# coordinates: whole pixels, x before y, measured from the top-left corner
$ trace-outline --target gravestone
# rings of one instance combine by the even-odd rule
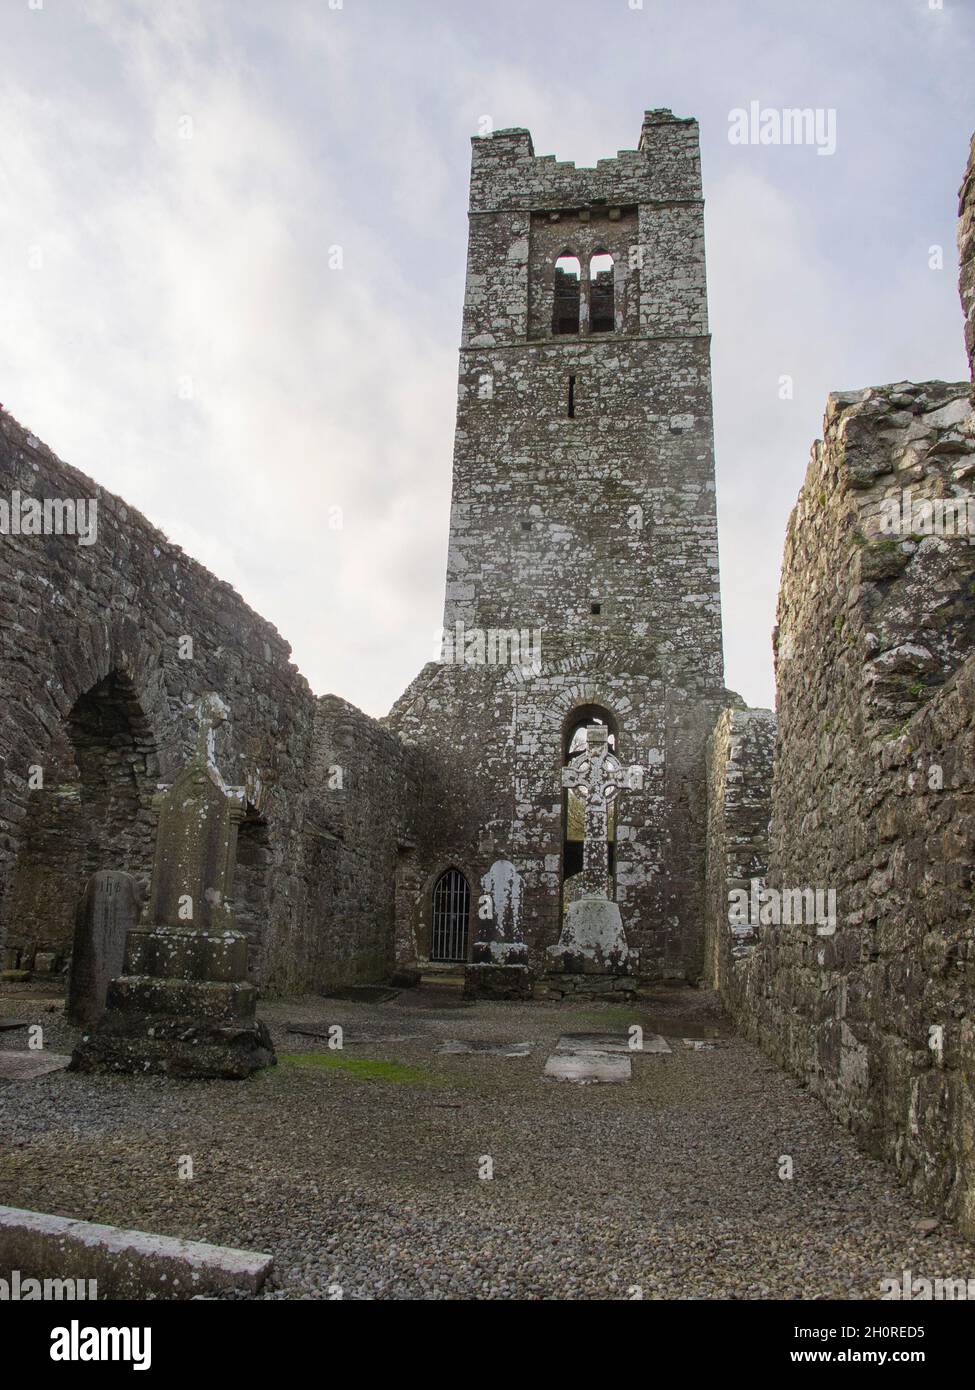
[[[528,951],[521,932],[521,878],[513,863],[503,860],[495,862],[481,880],[481,895],[478,906],[478,931],[472,950],[472,962],[466,967],[464,993],[467,998],[528,999],[533,995],[534,977],[529,967]]]
[[[624,999],[635,992],[639,953],[628,948],[619,907],[609,896],[610,889],[607,833],[609,808],[628,781],[626,772],[608,746],[608,729],[603,725],[591,725],[586,729],[586,749],[574,757],[563,771],[563,786],[574,791],[585,802],[585,824],[581,896],[568,903],[558,944],[547,948],[549,971],[547,982],[550,994]]]
[[[129,873],[112,870],[100,870],[89,879],[77,913],[66,1011],[69,1021],[84,1026],[94,1023],[104,1012],[109,982],[122,973],[128,932],[137,925],[144,897],[141,883]]]
[[[228,718],[225,704],[213,694],[198,702],[199,738],[196,753],[173,784],[155,798],[158,825],[149,902],[145,924],[129,932],[123,973],[109,984],[106,1013],[74,1051],[72,1069],[163,1073],[180,1076],[241,1078],[275,1061],[268,1029],[256,1019],[257,989],[247,979],[248,937],[235,929],[231,902],[238,826],[247,809],[244,790],[225,784],[214,759],[214,725]]]
[[[602,1083],[617,1084],[630,1082],[632,1073],[630,1057],[601,1052],[570,1054],[554,1054],[547,1059],[543,1074],[544,1078],[583,1084]]]

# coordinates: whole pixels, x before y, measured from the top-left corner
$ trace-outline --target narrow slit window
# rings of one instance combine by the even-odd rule
[[[575,387],[576,379],[574,375],[570,375],[568,381],[568,393],[567,412],[568,418],[575,418]]]
[[[565,251],[556,261],[554,275],[554,293],[552,335],[579,334],[580,328],[581,263],[577,257]]]
[[[613,332],[615,327],[615,287],[614,262],[612,256],[606,252],[598,252],[592,256],[590,263],[590,329],[592,333]]]

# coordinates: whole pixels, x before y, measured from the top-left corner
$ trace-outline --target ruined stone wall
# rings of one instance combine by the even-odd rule
[[[160,782],[172,782],[196,743],[195,701],[207,690],[220,693],[231,715],[216,731],[216,761],[226,781],[247,788],[248,813],[240,828],[234,902],[239,924],[251,938],[251,968],[261,984],[298,991],[342,980],[380,976],[391,956],[395,865],[393,808],[404,802],[406,783],[402,752],[376,722],[336,700],[317,701],[289,659],[291,650],[273,627],[249,609],[232,588],[185,555],[134,510],[58,459],[8,415],[0,413],[0,497],[98,499],[95,543],[80,546],[76,535],[0,535],[0,944],[6,966],[62,965],[70,947],[75,909],[88,875],[101,867],[149,875],[155,831],[152,798]],[[346,759],[346,802],[330,804],[325,769]],[[43,785],[29,786],[40,768]]]
[[[154,838],[151,799],[158,783],[172,781],[196,742],[194,700],[205,691],[218,691],[230,707],[231,719],[217,734],[217,759],[226,781],[246,785],[269,827],[274,852],[262,890],[272,919],[301,912],[304,890],[296,871],[301,792],[299,772],[309,753],[314,702],[308,687],[289,661],[290,649],[273,628],[246,607],[234,591],[187,557],[127,504],[59,460],[7,414],[0,416],[0,497],[97,498],[97,539],[87,546],[70,534],[0,536],[0,598],[4,615],[0,669],[0,753],[3,769],[0,811],[1,929],[8,950],[20,952],[26,964],[38,949],[64,954],[70,941],[74,909],[89,871],[108,867],[148,874]],[[28,768],[42,768],[44,787],[30,790]],[[125,825],[134,818],[144,832],[126,842]],[[104,790],[106,777],[119,785],[116,796]],[[136,745],[137,767],[127,745]]]
[[[733,969],[734,962],[749,954],[755,939],[749,924],[731,920],[729,894],[735,890],[749,891],[752,880],[764,880],[768,869],[775,717],[770,710],[729,708],[723,712],[708,743],[708,800],[705,949],[704,979],[708,986],[730,993],[738,978]]]
[[[894,1163],[923,1200],[945,1207],[975,1233],[975,1028],[971,1005],[975,973],[971,927],[975,888],[975,546],[967,535],[936,534],[945,499],[966,500],[975,484],[975,434],[967,384],[903,384],[830,397],[822,444],[817,444],[787,533],[776,639],[778,692],[770,887],[836,889],[836,931],[813,924],[760,926],[754,951],[733,965],[736,979],[726,995],[744,1030],[808,1085],[869,1148]]]
[[[378,723],[344,700],[329,695],[317,701],[312,758],[306,773],[309,785],[302,827],[305,872],[310,885],[315,885],[314,910],[322,914],[315,930],[302,932],[297,939],[284,932],[269,943],[267,973],[270,986],[285,993],[303,989],[325,989],[385,979],[394,964],[395,887],[400,856],[408,850],[419,817],[420,775],[417,756]]]
[[[536,968],[543,966],[545,947],[556,944],[561,926],[563,811],[561,780],[565,728],[574,711],[593,706],[613,712],[619,729],[617,754],[625,765],[642,769],[642,786],[623,792],[617,807],[615,893],[631,945],[641,950],[641,973],[653,978],[699,978],[703,965],[705,783],[704,746],[721,706],[667,690],[651,679],[575,670],[567,665],[526,679],[519,672],[430,664],[397,704],[386,722],[404,738],[420,745],[428,767],[420,829],[414,849],[404,858],[399,936],[405,960],[412,944],[424,958],[429,944],[430,892],[439,873],[453,865],[462,869],[476,895],[482,877],[497,860],[513,861],[523,879],[520,924]]]
[[[972,375],[975,381],[975,135],[973,135],[968,166],[960,194],[958,241],[960,261],[960,292],[965,321],[965,338]]]

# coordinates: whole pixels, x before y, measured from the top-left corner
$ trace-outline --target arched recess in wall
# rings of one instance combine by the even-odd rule
[[[129,674],[117,668],[78,698],[39,763],[42,782],[30,790],[11,890],[7,945],[18,951],[20,964],[29,968],[37,951],[50,951],[62,960],[71,947],[76,909],[88,878],[99,869],[119,869],[147,879],[152,867],[155,823],[152,801],[159,775],[156,741]]]
[[[589,273],[590,289],[590,333],[614,332],[615,327],[615,271],[613,257],[603,249],[594,253],[590,261]]]
[[[572,900],[576,885],[572,883],[581,873],[583,865],[584,825],[585,801],[576,791],[562,788],[562,900],[563,912]],[[564,721],[562,739],[562,766],[567,766],[571,759],[586,749],[586,730],[594,724],[605,725],[608,729],[607,741],[611,750],[618,755],[619,730],[617,719],[611,711],[600,705],[586,704],[573,708]],[[616,826],[615,805],[610,804],[607,829],[610,878],[615,874],[615,834]]]
[[[431,906],[431,922],[430,961],[451,962],[466,962],[470,957],[472,896],[468,880],[460,870],[452,866],[442,872],[433,886]]]
[[[553,335],[579,334],[580,329],[581,283],[581,263],[577,256],[567,249],[555,261],[552,329]]]

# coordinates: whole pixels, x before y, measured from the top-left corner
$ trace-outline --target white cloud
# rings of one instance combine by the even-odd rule
[[[66,458],[126,498],[243,594],[294,645],[296,661],[317,691],[331,690],[382,714],[431,654],[430,633],[440,622],[465,239],[467,145],[480,117],[532,129],[537,151],[586,164],[635,144],[644,105],[701,115],[705,157],[728,682],[755,703],[771,699],[769,641],[782,539],[828,390],[910,375],[959,374],[961,322],[953,297],[953,203],[972,114],[970,26],[952,13],[950,44],[927,13],[889,23],[889,3],[824,4],[815,17],[774,24],[782,7],[700,0],[603,10],[596,26],[589,2],[453,7],[427,1],[347,0],[342,10],[300,0],[267,5],[217,0],[90,0],[85,4],[4,13],[5,82],[0,89],[0,344],[4,404]],[[803,102],[810,90],[840,104],[840,147],[835,159],[780,159],[726,145],[727,106],[752,96]],[[911,258],[940,238],[949,261],[940,281]],[[778,401],[779,374],[795,376],[795,401]],[[328,269],[332,245],[343,246],[344,269]],[[343,508],[343,530],[327,527],[333,506]],[[42,269],[29,268],[33,247],[43,249]]]

